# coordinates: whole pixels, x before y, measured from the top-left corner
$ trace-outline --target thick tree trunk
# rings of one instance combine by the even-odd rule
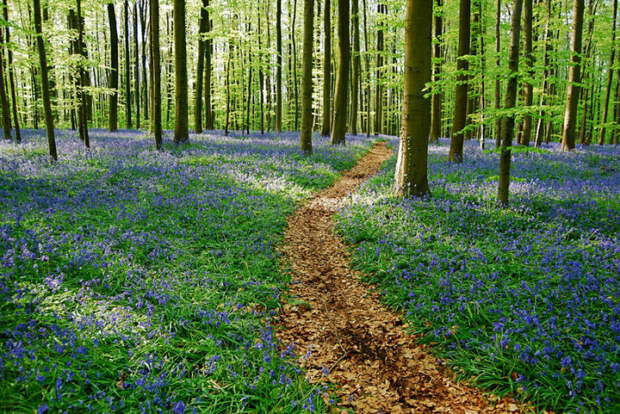
[[[282,9],[281,4],[283,0],[276,0],[276,101],[275,126],[276,132],[280,133],[282,130],[282,25],[281,21]]]
[[[209,21],[206,8],[208,7],[208,0],[202,0],[202,7],[200,11],[199,34],[198,50],[196,76],[196,83],[194,100],[194,127],[195,133],[202,133],[202,107],[204,71],[204,64],[207,46],[207,42],[205,37],[208,30]]]
[[[332,119],[331,112],[331,60],[331,35],[332,31],[331,24],[331,0],[325,0],[324,7],[323,32],[324,33],[323,60],[323,94],[322,117],[322,125],[321,134],[324,136],[328,136],[331,131],[331,123]]]
[[[353,44],[353,63],[351,99],[350,129],[352,134],[355,135],[358,133],[357,125],[359,98],[359,88],[361,67],[360,44],[359,15],[359,0],[352,0],[352,6],[351,10],[352,14]]]
[[[331,138],[331,145],[345,145],[345,136],[347,128],[347,109],[349,78],[350,54],[349,23],[349,0],[338,0],[338,41],[339,61],[334,102],[334,120]]]
[[[152,105],[151,118],[152,130],[154,134],[156,149],[161,151],[163,147],[162,142],[161,102],[161,76],[160,53],[159,18],[159,0],[149,0],[150,4],[150,42],[151,60],[150,65],[152,69],[151,75]]]
[[[175,50],[175,93],[176,97],[175,106],[175,124],[174,139],[175,143],[180,143],[187,142],[189,138],[188,129],[188,79],[187,70],[186,47],[185,7],[185,0],[174,0],[174,28]]]
[[[426,83],[431,80],[432,57],[431,52],[432,18],[433,0],[407,0],[407,5],[405,21],[405,56],[404,95],[402,115],[402,134],[400,138],[399,152],[394,182],[394,192],[399,196],[424,196],[430,194],[427,177],[427,162],[428,140],[430,125],[430,103],[424,92]]]
[[[534,76],[533,63],[534,65],[534,57],[532,52],[533,48],[533,32],[532,28],[533,12],[533,0],[524,0],[524,43],[525,53],[524,58],[526,69],[526,77],[524,85],[524,104],[526,111],[532,105],[533,99],[533,89],[532,80]],[[531,138],[532,122],[532,117],[527,113],[525,113],[523,121],[523,131],[521,141],[522,146],[528,146]]]
[[[126,126],[128,129],[132,129],[131,96],[131,91],[130,84],[131,80],[130,71],[130,62],[129,37],[129,9],[128,0],[125,0],[124,5],[124,15],[125,57],[125,98]]]
[[[615,58],[616,49],[615,44],[616,32],[617,10],[618,0],[614,0],[613,8],[612,32],[610,61],[607,77],[607,81],[605,95],[603,103],[603,109],[601,121],[601,128],[599,132],[598,145],[604,145],[606,127],[605,126],[608,116],[609,103],[613,79],[613,69]],[[617,80],[616,88],[619,88],[618,84],[620,80]],[[616,117],[616,122],[620,121]]]
[[[437,0],[437,9],[434,18],[434,37],[433,58],[435,61],[433,64],[433,81],[438,82],[441,76],[442,62],[442,51],[441,38],[443,31],[443,18],[442,20],[443,7],[442,0]],[[437,84],[433,90],[431,105],[431,119],[430,142],[437,142],[441,134],[441,110],[443,94],[442,93],[442,87]]]
[[[569,71],[568,83],[562,140],[562,150],[569,151],[575,148],[575,135],[577,112],[577,107],[579,98],[581,75],[580,67],[581,65],[582,33],[583,28],[584,0],[574,0],[574,18],[572,38],[571,65]]]
[[[44,111],[50,159],[53,163],[58,159],[55,140],[53,116],[50,99],[49,82],[47,71],[47,62],[45,46],[42,31],[42,24],[40,0],[33,0],[35,32],[40,64],[42,89]]]
[[[459,36],[458,49],[457,72],[457,81],[455,99],[454,117],[452,129],[452,133],[448,161],[459,163],[463,161],[463,155],[464,129],[466,124],[468,95],[468,77],[466,73],[469,67],[468,62],[465,57],[469,54],[470,36],[470,0],[460,0],[459,21]]]
[[[512,32],[509,56],[509,65],[510,75],[508,79],[505,101],[505,109],[511,109],[515,107],[517,95],[517,79],[519,59],[520,23],[522,8],[522,0],[514,0],[514,4],[511,27]],[[497,200],[499,204],[505,206],[508,202],[510,177],[511,152],[510,148],[514,134],[515,115],[511,114],[502,118],[501,132],[502,140]]]
[[[110,45],[111,67],[109,74],[109,88],[113,91],[109,96],[109,110],[108,127],[111,132],[117,131],[118,127],[118,71],[119,67],[118,46],[118,36],[115,12],[113,3],[108,3],[107,6],[110,31]]]
[[[306,154],[312,154],[312,88],[312,84],[313,32],[313,0],[304,0],[304,27],[303,50],[303,67],[302,90],[302,124],[300,140],[300,146],[302,151]]]

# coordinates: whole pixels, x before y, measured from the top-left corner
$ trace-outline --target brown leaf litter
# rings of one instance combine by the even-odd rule
[[[500,398],[465,384],[457,383],[453,372],[431,355],[426,346],[419,344],[416,337],[406,333],[399,316],[385,308],[380,302],[379,295],[368,285],[360,282],[360,274],[349,267],[349,250],[333,230],[332,216],[346,200],[347,196],[367,179],[377,173],[383,161],[391,155],[391,150],[383,143],[377,143],[369,153],[331,187],[324,190],[300,207],[290,219],[282,252],[292,269],[291,300],[283,305],[278,324],[278,336],[284,345],[294,342],[299,356],[299,362],[314,383],[331,383],[336,385],[337,399],[332,409],[336,412],[353,410],[358,413],[515,413],[532,412],[533,408],[509,398]]]

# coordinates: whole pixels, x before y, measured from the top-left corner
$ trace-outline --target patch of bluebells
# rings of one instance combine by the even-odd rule
[[[283,403],[294,412],[316,407],[321,404],[316,389],[308,384],[295,364],[293,344],[282,354],[270,323],[287,279],[278,271],[277,243],[297,202],[315,189],[329,185],[341,170],[353,165],[369,145],[360,137],[351,137],[346,148],[332,148],[325,139],[316,139],[314,156],[305,159],[299,152],[297,135],[226,137],[216,134],[192,135],[189,145],[177,147],[166,141],[165,152],[154,152],[152,138],[136,132],[111,133],[93,130],[91,134],[92,151],[85,150],[73,132],[58,131],[59,163],[48,165],[43,131],[25,131],[23,145],[0,142],[0,203],[3,207],[0,223],[0,411],[47,412],[228,412],[232,406],[236,412],[266,412]]]
[[[458,165],[446,163],[449,142],[443,140],[429,149],[429,178],[433,198],[396,200],[389,195],[396,160],[387,162],[380,174],[360,189],[337,217],[339,230],[354,246],[354,263],[382,286],[385,302],[404,311],[407,319],[426,340],[439,345],[436,350],[450,361],[465,378],[475,377],[479,383],[498,392],[532,400],[541,407],[561,411],[591,411],[618,412],[620,408],[620,267],[618,235],[620,228],[620,150],[611,146],[580,148],[567,155],[555,144],[545,146],[542,152],[521,152],[513,155],[510,208],[500,210],[495,203],[497,185],[498,155],[479,151],[476,142],[466,142],[464,164]]]

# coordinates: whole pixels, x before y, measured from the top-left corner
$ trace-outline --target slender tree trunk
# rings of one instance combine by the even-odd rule
[[[366,54],[365,58],[366,66],[367,86],[366,91],[366,132],[368,138],[371,134],[371,75],[370,61],[369,38],[367,20],[367,5],[366,0],[362,0],[364,1],[364,14],[365,50]]]
[[[147,73],[150,75],[150,72],[147,72],[147,60],[146,46],[147,21],[146,14],[147,0],[140,0],[140,15],[141,33],[142,47],[141,51],[142,67],[142,72],[143,76],[142,81],[142,91],[144,114],[144,119],[149,121],[149,102],[148,89],[149,91],[148,82],[148,78]]]
[[[575,135],[577,112],[577,108],[579,97],[581,76],[580,68],[581,64],[582,36],[584,8],[584,0],[574,0],[574,18],[572,38],[571,65],[569,69],[569,73],[564,122],[562,137],[562,150],[569,151],[575,148]]]
[[[429,99],[425,95],[425,86],[431,79],[432,56],[431,52],[432,18],[433,0],[407,0],[407,5],[405,21],[405,56],[404,95],[402,115],[402,134],[400,138],[399,152],[394,182],[394,192],[399,196],[424,196],[430,194],[427,177],[427,163],[428,139],[431,120]]]
[[[150,65],[152,69],[151,76],[152,104],[151,118],[152,130],[154,134],[156,149],[161,151],[163,147],[162,132],[161,107],[161,76],[160,53],[159,18],[159,0],[149,0],[150,4],[150,20],[151,24],[150,29],[150,42],[151,60]]]
[[[118,125],[118,71],[119,67],[118,46],[118,36],[115,12],[113,3],[108,3],[107,6],[110,31],[110,45],[111,67],[109,74],[109,88],[113,91],[109,96],[109,110],[108,127],[111,132],[117,131]]]
[[[5,68],[5,62],[3,50],[5,46],[3,38],[3,34],[0,28],[0,104],[2,111],[2,120],[4,136],[6,140],[11,140],[11,115],[9,102],[5,86],[9,83],[6,82],[6,73],[8,72]]]
[[[230,38],[228,44],[228,56],[226,68],[226,105],[225,128],[225,134],[227,137],[229,133],[230,111],[230,105],[231,101],[230,90],[230,70],[231,62],[232,48]]]
[[[189,138],[188,129],[188,79],[187,70],[186,47],[185,5],[185,0],[174,0],[174,26],[175,48],[175,92],[176,96],[175,109],[175,124],[174,139],[175,143],[180,143],[187,142]]]
[[[338,41],[339,61],[334,102],[334,121],[331,138],[331,145],[345,145],[345,136],[347,128],[347,107],[349,79],[350,53],[349,24],[349,0],[338,0]]]
[[[384,22],[385,16],[380,15],[387,15],[387,5],[379,3],[378,6],[378,18],[381,19],[378,24],[377,33],[377,47],[376,70],[376,80],[375,111],[375,135],[379,134],[383,132],[383,103],[384,97],[382,81],[383,61],[384,39]]]
[[[501,83],[499,75],[499,71],[501,66],[500,51],[501,53],[501,34],[500,30],[501,24],[501,0],[497,0],[496,11],[496,22],[495,31],[496,41],[495,45],[496,59],[495,91],[494,97],[495,99],[495,110],[501,110]],[[499,148],[501,144],[500,134],[501,126],[501,118],[497,117],[495,126],[496,148]]]
[[[588,124],[588,114],[590,106],[594,91],[592,85],[590,73],[591,71],[587,70],[589,63],[592,71],[595,66],[594,61],[590,65],[591,58],[592,37],[594,30],[594,17],[595,13],[593,0],[588,1],[588,18],[587,41],[582,63],[583,69],[582,83],[586,86],[579,91],[581,91],[582,99],[584,104],[583,115],[581,119],[581,123],[578,134],[580,142],[584,145],[588,145],[586,137],[586,131]],[[593,120],[589,119],[591,123]]]
[[[34,21],[39,58],[41,74],[42,90],[44,111],[50,159],[54,163],[58,159],[55,140],[53,116],[50,99],[49,82],[47,71],[47,60],[42,28],[41,9],[40,0],[33,0],[34,17]]]
[[[512,31],[509,58],[509,65],[510,75],[508,79],[505,101],[505,109],[511,109],[515,107],[517,96],[517,79],[519,59],[520,23],[522,8],[522,0],[514,0],[514,7],[512,17],[511,29]],[[500,205],[504,206],[508,204],[510,176],[511,150],[512,141],[514,134],[514,126],[515,116],[513,114],[502,117],[502,125],[501,129],[502,141],[500,160],[500,166],[497,201]]]
[[[545,26],[544,43],[543,65],[544,69],[543,82],[540,103],[541,111],[540,109],[536,130],[535,143],[535,147],[539,147],[542,143],[543,130],[543,124],[546,112],[545,106],[547,105],[546,96],[548,92],[549,85],[550,67],[549,69],[550,61],[549,56],[552,49],[552,43],[550,33],[550,29],[552,14],[551,0],[546,0],[546,8],[547,18]]]
[[[360,46],[359,14],[359,0],[352,0],[351,16],[353,29],[353,63],[351,99],[350,130],[353,135],[357,135],[358,131],[357,127],[357,123],[359,99],[359,87],[361,67]]]
[[[134,82],[136,113],[136,128],[139,129],[141,121],[140,108],[140,87],[139,54],[138,29],[138,15],[137,0],[134,4],[134,34],[133,32],[135,43],[135,53],[134,78]]]
[[[297,4],[297,0],[294,0],[293,5],[293,13],[291,29],[291,37],[293,57],[293,70],[294,92],[294,106],[295,110],[294,119],[294,129],[298,131],[299,125],[299,106],[298,91],[297,68],[297,54],[295,36],[295,28]],[[309,0],[304,0],[305,3]],[[304,68],[304,74],[306,69]],[[312,123],[311,119],[309,122]],[[305,42],[305,36],[304,39]]]
[[[313,84],[312,86],[313,34],[313,0],[304,0],[304,26],[303,49],[303,67],[302,90],[302,126],[300,140],[300,146],[302,151],[308,155],[312,153],[312,92]]]
[[[435,30],[433,42],[433,57],[435,61],[433,64],[433,82],[438,83],[441,77],[442,59],[441,39],[443,31],[443,21],[442,17],[443,11],[443,5],[442,0],[437,0],[435,16],[434,17],[434,30]],[[443,94],[442,93],[442,88],[439,84],[433,88],[433,92],[431,104],[431,119],[430,142],[437,142],[441,134],[441,110]]]
[[[617,10],[618,0],[614,0],[613,7],[612,33],[611,46],[611,51],[609,67],[607,75],[607,81],[605,94],[603,104],[603,109],[601,123],[601,127],[599,134],[598,144],[603,146],[605,138],[605,125],[607,121],[610,97],[613,80],[613,70],[615,58],[616,48],[615,44],[616,32]],[[617,80],[616,88],[619,89],[618,83],[620,80]],[[616,114],[616,122],[619,121]]]
[[[207,10],[208,4],[208,0],[202,0],[202,7],[200,11],[199,34],[198,50],[196,76],[196,82],[194,108],[194,127],[195,133],[202,133],[202,107],[203,91],[204,69],[204,64],[207,46],[207,42],[205,37],[207,33],[209,24]]]
[[[15,134],[16,142],[21,142],[21,135],[19,118],[19,114],[17,108],[16,83],[15,74],[13,66],[13,53],[10,47],[7,50],[8,74],[9,84],[11,91],[11,97],[13,116],[13,122],[15,130]],[[3,0],[3,4],[4,8],[3,13],[4,19],[7,24],[5,28],[5,35],[6,43],[10,45],[10,30],[7,0]]]
[[[526,67],[526,79],[524,85],[524,104],[526,111],[531,107],[533,100],[533,89],[532,80],[534,76],[533,63],[534,65],[534,57],[532,52],[533,48],[533,32],[532,28],[533,12],[533,0],[524,0],[524,44],[525,52],[524,59]],[[532,124],[532,116],[526,113],[523,120],[523,132],[521,140],[521,144],[524,146],[529,146],[531,136]]]
[[[212,110],[211,93],[212,64],[213,46],[213,39],[208,39],[206,44],[205,57],[204,95],[205,115],[205,128],[209,130],[214,129],[214,115]],[[211,32],[212,22],[209,17],[209,13],[207,8],[208,32]]]
[[[275,116],[276,120],[276,124],[275,129],[279,134],[282,130],[282,25],[281,21],[282,9],[281,4],[282,0],[276,0],[276,112]]]
[[[86,63],[86,47],[83,39],[84,29],[84,21],[82,17],[81,6],[81,0],[77,0],[76,3],[77,14],[76,19],[76,24],[78,31],[78,37],[77,44],[78,50],[75,52],[82,57],[78,71],[79,81],[78,98],[79,130],[80,138],[86,147],[90,148],[88,129],[88,96],[86,91],[87,83],[86,78],[88,75],[84,67]]]
[[[262,34],[261,29],[261,11],[259,7],[258,14],[258,37],[258,50],[259,56],[258,60],[259,72],[259,95],[260,103],[259,101],[260,119],[260,128],[261,134],[264,134],[264,81],[263,64],[262,59],[263,59],[261,38]]]
[[[125,52],[125,99],[126,121],[126,127],[130,130],[132,128],[131,97],[130,78],[131,80],[130,67],[130,62],[129,37],[129,9],[128,0],[124,0],[124,20]]]
[[[463,161],[463,155],[464,129],[466,124],[468,95],[468,77],[466,73],[469,67],[468,62],[465,57],[469,54],[470,34],[470,0],[460,0],[459,21],[459,36],[458,49],[457,72],[457,80],[453,126],[448,161],[459,163]]]
[[[329,135],[331,131],[331,123],[332,119],[331,112],[331,60],[332,56],[331,49],[331,35],[332,31],[331,24],[331,0],[325,0],[324,7],[323,32],[324,32],[323,63],[323,94],[322,117],[322,125],[321,134],[325,136]]]
[[[487,4],[480,1],[478,2],[481,25],[479,35],[480,57],[480,73],[481,79],[479,101],[480,118],[479,137],[479,146],[482,151],[485,147],[485,111],[486,107],[485,98],[485,75],[486,69],[485,46],[486,24],[486,15],[484,5]]]

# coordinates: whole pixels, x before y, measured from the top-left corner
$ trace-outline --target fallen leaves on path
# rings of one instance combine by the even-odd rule
[[[336,385],[339,398],[335,403],[335,410],[351,409],[359,413],[512,413],[531,412],[532,408],[508,398],[500,398],[455,381],[454,373],[429,353],[427,349],[416,341],[416,337],[405,333],[401,319],[382,305],[377,294],[360,281],[359,274],[349,267],[349,254],[345,245],[333,231],[332,216],[354,189],[378,171],[382,163],[392,153],[384,143],[378,143],[353,169],[347,172],[331,187],[323,191],[306,203],[290,218],[283,251],[292,268],[291,301],[284,304],[280,315],[278,335],[283,344],[295,343],[301,366],[305,368],[312,381],[318,383],[330,382]]]

